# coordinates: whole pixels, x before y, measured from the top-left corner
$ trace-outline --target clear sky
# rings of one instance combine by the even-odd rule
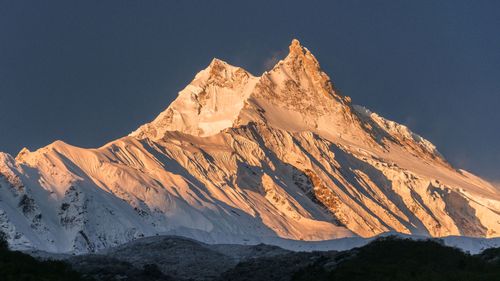
[[[96,1],[45,1],[1,0],[0,5],[0,150],[15,154],[24,146],[32,150],[60,139],[77,146],[96,147],[126,134],[153,118],[169,104],[189,81],[215,57],[245,68],[258,76],[275,60],[285,56],[291,38],[297,38],[315,54],[342,94],[351,96],[354,103],[361,104],[388,118],[405,124],[437,145],[438,149],[457,167],[465,168],[494,181],[500,180],[500,1],[354,1]]]

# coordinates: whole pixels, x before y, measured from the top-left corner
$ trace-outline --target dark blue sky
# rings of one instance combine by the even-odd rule
[[[24,146],[34,150],[57,139],[82,147],[96,147],[128,133],[153,118],[168,105],[188,82],[215,57],[243,67],[259,76],[273,58],[285,56],[290,39],[296,37],[313,52],[342,93],[352,97],[354,103],[361,104],[390,119],[406,124],[436,144],[441,152],[454,164],[496,181],[500,180],[500,1],[174,1],[12,1],[0,1],[0,150],[15,154]]]

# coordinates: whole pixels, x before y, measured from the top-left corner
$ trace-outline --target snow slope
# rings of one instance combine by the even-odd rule
[[[385,119],[363,107],[352,104],[350,98],[339,94],[312,54],[295,39],[291,44],[289,54],[269,71],[256,78],[244,70],[215,59],[180,93],[177,99],[151,122],[142,126],[129,135],[96,149],[82,149],[59,141],[33,152],[23,149],[16,158],[0,153],[0,229],[7,233],[10,244],[17,248],[33,248],[54,252],[90,252],[124,243],[142,237],[163,234],[181,235],[212,243],[246,243],[262,241],[272,243],[280,239],[318,241],[347,237],[370,237],[390,231],[416,235],[440,237],[447,236],[497,237],[500,232],[500,191],[489,183],[465,171],[456,169],[449,164],[431,143],[402,125]]]

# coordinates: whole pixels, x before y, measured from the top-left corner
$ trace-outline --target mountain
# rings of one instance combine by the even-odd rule
[[[352,103],[350,98],[338,92],[311,52],[293,39],[288,56],[258,78],[243,69],[215,59],[180,92],[176,100],[154,119],[129,135],[95,149],[84,149],[58,141],[32,152],[24,149],[14,158],[6,153],[0,153],[0,230],[5,232],[12,247],[21,249],[32,248],[53,252],[92,252],[143,237],[165,234],[180,235],[211,243],[275,243],[281,239],[315,241],[357,236],[368,237],[391,231],[409,234],[439,237],[452,235],[480,237],[494,237],[500,234],[500,191],[489,183],[465,171],[452,167],[429,141],[412,132],[408,128]]]

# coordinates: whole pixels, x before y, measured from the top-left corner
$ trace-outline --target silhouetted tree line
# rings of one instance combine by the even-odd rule
[[[5,281],[72,281],[89,280],[83,278],[80,274],[73,270],[71,268],[68,264],[60,261],[40,261],[28,255],[18,251],[13,251],[9,250],[8,244],[4,233],[0,231],[0,280]]]
[[[417,281],[491,281],[500,280],[500,249],[489,249],[478,255],[472,255],[465,253],[458,249],[445,246],[437,241],[418,241],[389,237],[379,239],[363,247],[348,252],[347,256],[338,255],[338,264],[334,267],[329,269],[323,261],[318,261],[311,265],[300,270],[293,276],[293,280],[298,281],[314,280],[319,281],[333,280],[338,281]]]

